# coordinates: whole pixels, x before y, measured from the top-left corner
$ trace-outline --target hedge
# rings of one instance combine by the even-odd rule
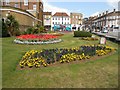
[[[84,31],[74,31],[74,37],[91,37],[92,35],[92,33]]]

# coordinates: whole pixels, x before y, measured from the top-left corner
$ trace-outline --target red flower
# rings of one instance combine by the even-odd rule
[[[37,39],[42,40],[46,40],[58,38],[58,36],[48,34],[40,35],[28,34],[27,35],[23,35],[17,36],[17,39],[28,40],[28,39],[32,40]]]

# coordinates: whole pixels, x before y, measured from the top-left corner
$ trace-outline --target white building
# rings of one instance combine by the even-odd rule
[[[52,26],[51,28],[52,22],[52,16],[51,12],[43,12],[43,16],[44,24],[45,29],[50,30],[52,30]]]
[[[102,13],[98,15],[97,16],[93,21],[93,24],[98,27],[105,27],[112,28],[113,26],[118,27],[120,23],[119,24],[120,20],[120,15],[119,17],[120,11],[118,11],[114,9],[113,11],[107,11]]]
[[[70,24],[70,18],[68,14],[63,12],[56,12],[52,17],[52,27],[54,27],[54,25],[65,25]]]

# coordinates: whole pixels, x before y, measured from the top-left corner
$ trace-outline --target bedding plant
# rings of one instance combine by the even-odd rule
[[[33,50],[26,52],[24,56],[22,58],[19,64],[21,68],[27,67],[31,68],[33,67],[40,68],[38,67],[43,66],[45,67],[49,65],[50,64],[57,62],[63,63],[67,62],[67,63],[78,60],[89,59],[91,57],[96,55],[99,56],[105,55],[110,53],[116,50],[116,49],[113,48],[108,46],[100,45],[83,45],[83,46],[72,48],[61,48],[49,49],[45,49],[38,51],[40,50]]]

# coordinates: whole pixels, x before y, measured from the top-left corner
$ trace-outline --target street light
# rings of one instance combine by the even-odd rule
[[[63,12],[62,14],[62,32],[63,30]]]

